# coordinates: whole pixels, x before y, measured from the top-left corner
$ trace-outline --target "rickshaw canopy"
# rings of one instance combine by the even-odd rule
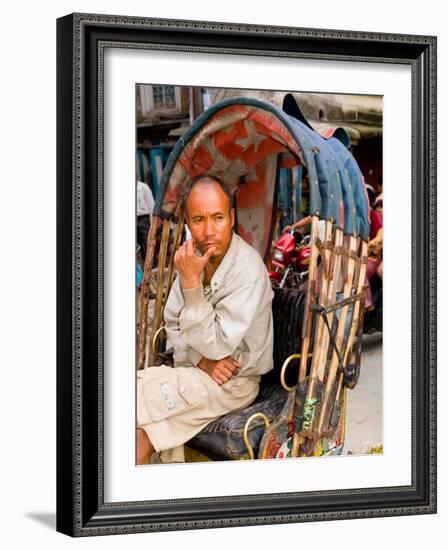
[[[284,107],[290,114],[270,103],[255,98],[240,97],[225,100],[210,107],[198,118],[177,142],[165,166],[155,204],[154,215],[164,218],[177,218],[180,214],[178,200],[184,186],[192,179],[202,174],[213,174],[225,181],[234,194],[237,217],[237,232],[264,257],[270,246],[280,168],[293,169],[298,166],[304,166],[307,170],[310,197],[308,214],[331,221],[348,235],[359,235],[364,239],[368,238],[369,225],[368,216],[368,204],[361,173],[355,159],[342,141],[349,138],[342,129],[326,139],[313,130],[301,113],[297,105],[298,112],[291,108],[292,103]]]

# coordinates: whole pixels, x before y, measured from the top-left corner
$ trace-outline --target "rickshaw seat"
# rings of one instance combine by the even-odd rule
[[[258,395],[253,403],[248,407],[233,411],[208,424],[203,430],[187,443],[188,446],[215,460],[241,459],[249,454],[243,439],[243,432],[247,420],[252,415],[258,412],[264,413],[271,423],[281,411],[287,396],[287,391],[280,385],[280,371],[284,362],[291,354],[300,352],[302,322],[306,295],[305,291],[294,289],[276,289],[272,304],[274,340],[274,369],[268,373],[262,376]],[[264,422],[258,418],[253,421],[248,432],[248,438],[256,457],[265,428]],[[285,378],[287,386],[296,385],[298,373],[298,361],[293,361],[288,369]]]

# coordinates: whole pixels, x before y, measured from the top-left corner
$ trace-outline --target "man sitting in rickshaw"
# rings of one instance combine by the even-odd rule
[[[273,295],[266,268],[259,254],[232,231],[234,220],[233,197],[226,184],[217,177],[207,175],[196,178],[185,188],[181,199],[192,238],[184,242],[175,255],[174,264],[178,274],[170,292],[164,311],[165,325],[168,341],[174,350],[174,368],[165,365],[146,368],[137,372],[137,464],[147,464],[154,452],[160,452],[162,462],[184,461],[183,444],[200,432],[208,423],[233,410],[248,406],[257,396],[261,375],[273,369],[273,333],[271,304]]]

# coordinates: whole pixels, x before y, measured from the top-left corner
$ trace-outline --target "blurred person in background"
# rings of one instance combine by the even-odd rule
[[[154,198],[151,190],[147,184],[141,181],[137,180],[137,203],[136,207],[137,213],[137,243],[140,248],[140,252],[144,262],[146,255],[147,240],[150,226],[150,219],[154,206]]]

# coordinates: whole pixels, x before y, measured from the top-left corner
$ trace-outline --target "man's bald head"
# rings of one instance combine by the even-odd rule
[[[210,174],[206,174],[195,177],[187,184],[182,191],[180,199],[181,204],[184,211],[188,217],[187,206],[188,200],[192,190],[199,185],[203,186],[212,185],[210,186],[218,185],[226,196],[228,201],[228,211],[230,212],[233,207],[233,196],[228,185],[222,180],[218,177],[214,175]]]

